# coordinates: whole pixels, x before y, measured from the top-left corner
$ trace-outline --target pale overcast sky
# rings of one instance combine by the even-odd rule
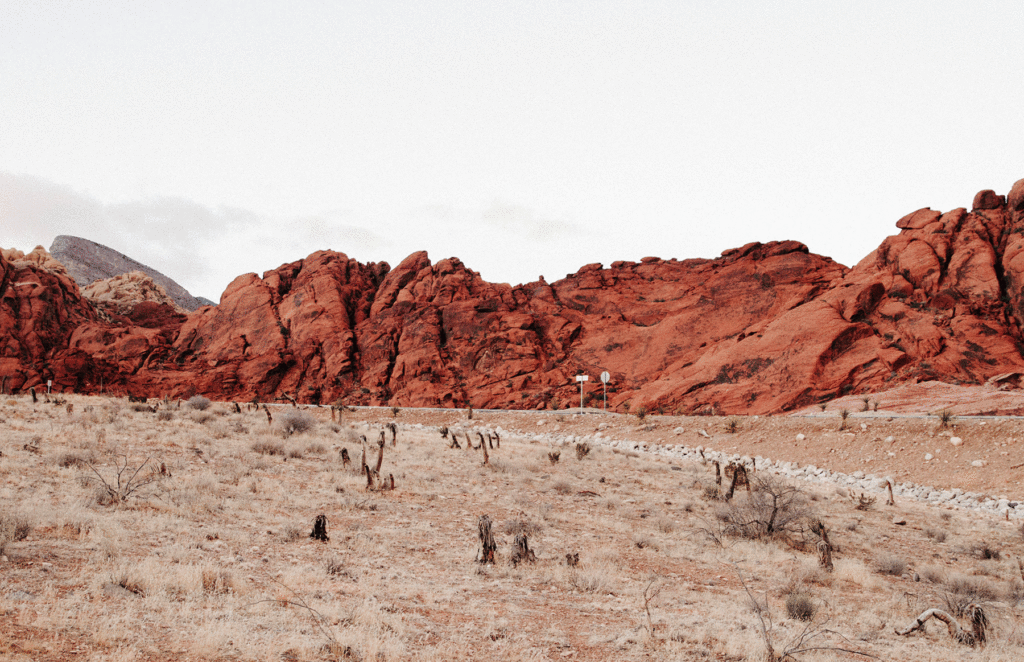
[[[1004,194],[1023,173],[1024,4],[1016,2],[684,2],[483,2],[123,2],[0,2],[0,246],[28,249],[72,233],[106,244],[167,274],[195,294],[215,299],[236,275],[270,269],[328,247],[362,261],[398,263],[412,251],[427,249],[434,261],[455,255],[488,280],[514,283],[563,277],[586,263],[658,257],[713,257],[744,242],[793,239],[851,266],[894,232],[897,218],[922,206],[943,210],[970,205],[974,192],[987,187]]]

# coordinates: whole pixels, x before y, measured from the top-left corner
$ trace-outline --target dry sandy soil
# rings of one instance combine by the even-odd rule
[[[1024,553],[1019,525],[991,515],[881,499],[862,511],[843,487],[793,483],[795,525],[788,536],[745,538],[731,524],[754,512],[754,498],[741,490],[730,504],[718,499],[710,467],[596,446],[580,460],[571,445],[557,448],[531,440],[535,434],[581,435],[601,432],[612,439],[689,445],[891,476],[903,481],[1020,497],[1024,421],[957,419],[954,430],[941,430],[934,418],[904,419],[885,411],[852,414],[842,432],[836,404],[813,416],[742,418],[732,434],[726,418],[650,416],[642,425],[636,416],[545,413],[476,413],[369,410],[345,413],[337,425],[326,408],[308,410],[317,420],[312,429],[287,435],[282,424],[295,410],[273,406],[273,425],[262,411],[233,413],[228,405],[149,411],[116,398],[69,396],[61,406],[5,395],[0,402],[0,628],[0,660],[763,660],[767,635],[777,651],[824,647],[793,654],[799,660],[1019,660],[1024,658],[1024,588],[1017,559]],[[954,643],[940,623],[905,637],[893,633],[930,607],[955,608],[974,599],[990,617],[989,644],[981,649]],[[381,474],[394,476],[395,491],[367,491],[365,478],[339,459],[343,447],[359,465],[361,433],[374,442],[384,423],[399,423],[397,445],[386,444]],[[501,442],[484,466],[481,450],[451,449],[436,429],[443,424],[454,430],[500,430]],[[808,525],[820,517],[835,545],[835,571],[819,570]],[[490,516],[498,543],[496,564],[479,564],[478,517]],[[510,566],[513,537],[525,531],[537,561]],[[310,540],[313,520],[327,515],[329,542]],[[112,502],[104,484],[121,493],[139,487],[122,501]],[[767,606],[763,631],[754,601]],[[811,621],[800,620],[800,606],[816,611]],[[579,567],[566,565],[566,553],[579,553]]]

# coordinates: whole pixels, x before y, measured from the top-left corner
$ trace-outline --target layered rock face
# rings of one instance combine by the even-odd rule
[[[95,282],[134,272],[141,272],[150,278],[162,288],[166,294],[172,298],[176,305],[186,311],[193,311],[204,305],[176,282],[158,271],[140,263],[108,247],[79,237],[60,235],[55,238],[50,248],[50,254],[62,264],[80,287],[85,287]]]
[[[269,401],[285,393],[304,402],[464,407],[543,408],[579,404],[575,373],[589,373],[588,393],[600,403],[599,372],[609,371],[608,407],[692,412],[777,413],[836,397],[925,380],[973,384],[1006,372],[1024,372],[1024,179],[1005,198],[987,190],[976,195],[972,210],[919,210],[897,221],[899,232],[851,269],[791,241],[748,245],[711,260],[620,262],[588,265],[562,281],[511,286],[486,282],[455,258],[432,263],[424,252],[411,255],[393,270],[386,264],[362,264],[339,252],[323,251],[266,273],[240,276],[224,292],[220,304],[180,316],[165,304],[149,301],[115,311],[84,299],[60,265],[2,257],[0,325],[7,343],[0,351],[0,371],[16,389],[57,374],[62,387],[96,390],[98,380],[133,393]]]

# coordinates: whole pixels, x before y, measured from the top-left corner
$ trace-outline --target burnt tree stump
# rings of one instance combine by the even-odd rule
[[[349,467],[351,460],[347,448],[342,448],[340,456],[344,467]]]
[[[533,551],[529,549],[527,535],[521,531],[515,536],[514,543],[514,550],[509,563],[514,567],[521,563],[535,563],[536,557]]]
[[[812,533],[818,535],[820,539],[816,545],[819,561],[819,566],[827,572],[832,572],[834,568],[832,555],[833,548],[828,537],[828,532],[823,522],[817,520],[811,527]]]
[[[566,565],[573,568],[578,567],[579,563],[579,552],[574,552],[572,553],[566,553],[565,557]]]
[[[315,519],[313,529],[309,536],[311,538],[323,542],[329,541],[329,537],[327,533],[327,519],[324,514],[320,514]]]
[[[725,500],[729,501],[733,496],[736,488],[746,486],[748,493],[750,490],[750,485],[746,469],[744,465],[731,463],[726,469],[726,475],[731,474],[731,479],[730,486],[725,496]]]
[[[478,521],[479,536],[482,549],[479,561],[482,564],[495,564],[496,545],[492,531],[492,522],[488,515],[482,515]]]

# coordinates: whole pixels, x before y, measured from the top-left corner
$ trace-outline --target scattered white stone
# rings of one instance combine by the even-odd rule
[[[804,434],[802,433],[798,433],[796,436],[796,440],[798,441],[802,441],[806,438]]]
[[[924,457],[925,462],[926,461],[929,461],[933,459],[933,455],[930,453],[926,453]]]
[[[982,460],[975,460],[971,462],[971,466],[979,468],[984,467],[987,463],[986,461]]]
[[[895,441],[895,437],[893,436],[887,436],[885,440],[886,443],[894,443]]]
[[[867,429],[867,424],[865,423],[861,423],[860,426],[862,431],[866,431]]]
[[[954,447],[962,445],[963,441],[960,437],[951,437],[950,440],[951,445],[956,446]]]
[[[701,429],[697,431],[700,435],[706,438],[708,438],[710,437],[708,433],[703,429]]]

